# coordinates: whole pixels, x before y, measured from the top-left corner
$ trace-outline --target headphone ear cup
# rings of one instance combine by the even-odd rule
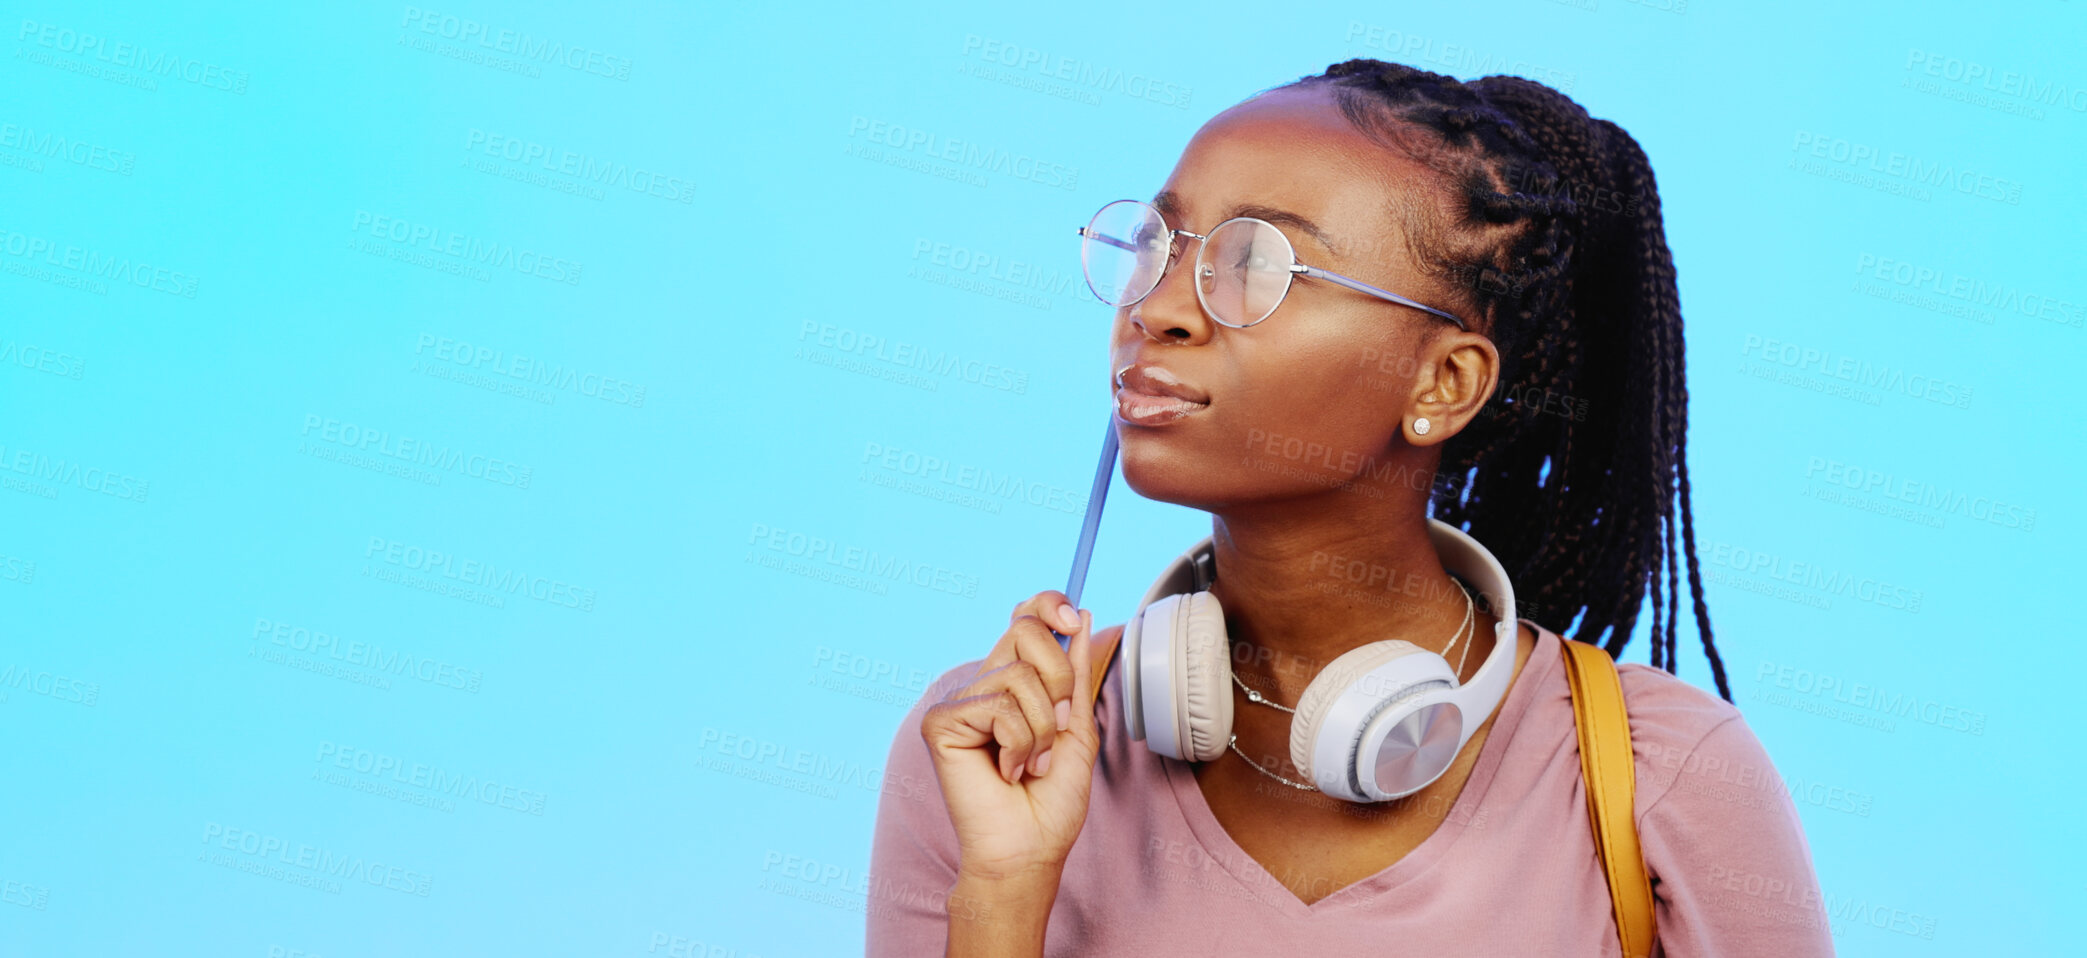
[[[1132,740],[1146,740],[1142,698],[1144,680],[1141,673],[1143,609],[1130,616],[1120,640],[1117,656],[1122,665],[1123,716],[1127,732]]]
[[[1189,593],[1175,593],[1155,600],[1133,617],[1139,629],[1134,648],[1137,658],[1136,679],[1139,690],[1133,698],[1140,718],[1137,726],[1148,748],[1159,755],[1189,761],[1191,750],[1186,740],[1188,723],[1184,713],[1186,697],[1181,689],[1186,674],[1183,659]]]
[[[1350,768],[1316,769],[1312,764],[1322,724],[1332,704],[1361,676],[1383,664],[1399,657],[1426,651],[1404,640],[1384,640],[1357,647],[1338,657],[1321,670],[1301,696],[1292,719],[1290,747],[1292,761],[1310,782],[1329,795],[1353,801],[1362,800],[1360,796],[1352,796]],[[1350,737],[1360,738],[1363,728],[1345,730]],[[1354,742],[1345,752],[1352,759]]]
[[[1180,701],[1177,712],[1183,724],[1180,740],[1187,760],[1199,762],[1219,758],[1229,745],[1233,720],[1234,698],[1231,691],[1230,648],[1221,605],[1211,592],[1199,592],[1185,597],[1185,602],[1174,611]]]

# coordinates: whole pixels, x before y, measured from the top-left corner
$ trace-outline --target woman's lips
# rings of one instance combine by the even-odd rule
[[[1118,419],[1128,424],[1152,426],[1174,422],[1207,408],[1208,404],[1169,396],[1144,393],[1125,386],[1116,392],[1116,409]]]

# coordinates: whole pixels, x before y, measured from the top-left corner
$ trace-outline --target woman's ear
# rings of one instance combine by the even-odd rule
[[[1498,379],[1499,361],[1497,349],[1489,339],[1475,333],[1460,331],[1441,334],[1424,351],[1425,360],[1419,370],[1402,431],[1407,442],[1418,447],[1437,444],[1462,431],[1490,399]]]

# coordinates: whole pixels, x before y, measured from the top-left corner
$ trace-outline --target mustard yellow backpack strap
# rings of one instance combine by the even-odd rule
[[[1101,630],[1095,635],[1091,650],[1092,681],[1090,687],[1091,701],[1098,701],[1107,672],[1119,644],[1124,629],[1120,625]]]
[[[1624,698],[1613,660],[1602,647],[1560,637],[1573,704],[1591,825],[1611,895],[1624,958],[1647,958],[1656,939],[1654,901],[1634,822],[1634,759]]]

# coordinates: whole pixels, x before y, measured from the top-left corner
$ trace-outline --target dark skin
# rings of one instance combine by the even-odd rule
[[[1139,494],[1212,512],[1218,579],[1212,590],[1224,608],[1239,678],[1277,703],[1293,707],[1321,666],[1351,649],[1393,636],[1440,653],[1463,620],[1465,605],[1429,540],[1425,519],[1428,490],[1444,442],[1470,423],[1494,388],[1500,362],[1491,341],[1436,317],[1322,281],[1300,278],[1270,318],[1245,328],[1222,326],[1205,314],[1192,289],[1196,243],[1184,236],[1174,265],[1141,304],[1119,311],[1112,337],[1112,371],[1133,362],[1155,362],[1210,396],[1209,408],[1161,426],[1119,425],[1124,476]],[[1324,91],[1288,89],[1267,93],[1216,116],[1192,140],[1163,189],[1168,226],[1205,234],[1240,204],[1274,207],[1311,220],[1324,240],[1298,226],[1279,223],[1302,261],[1435,306],[1447,300],[1403,245],[1398,205],[1438,202],[1425,167],[1357,132]],[[1493,723],[1488,717],[1446,774],[1416,795],[1389,805],[1362,805],[1295,791],[1264,777],[1233,752],[1194,766],[1199,786],[1215,816],[1240,847],[1308,903],[1388,867],[1431,835],[1460,792]],[[1306,778],[1289,760],[1290,715],[1247,700],[1235,687],[1234,726],[1240,748],[1264,767],[1297,781]],[[1456,648],[1466,653],[1459,679],[1468,680],[1492,649],[1496,617],[1482,612]],[[1535,644],[1526,625],[1519,630],[1516,675]]]
[[[1496,387],[1500,357],[1477,316],[1469,333],[1446,320],[1321,280],[1299,277],[1275,313],[1253,327],[1223,327],[1204,313],[1192,286],[1198,242],[1182,237],[1176,263],[1141,303],[1118,311],[1112,331],[1110,375],[1132,363],[1158,365],[1209,398],[1203,409],[1155,426],[1117,420],[1124,479],[1142,496],[1211,512],[1219,577],[1213,589],[1225,612],[1235,675],[1270,699],[1292,708],[1320,668],[1351,649],[1393,637],[1441,654],[1464,621],[1467,604],[1430,542],[1425,511],[1442,444],[1469,425]],[[1017,604],[1007,629],[970,683],[927,711],[921,724],[960,845],[959,877],[950,895],[950,955],[1038,955],[1064,863],[1082,827],[1100,738],[1089,697],[1093,649],[1120,636],[1121,625],[1098,630],[1054,590]],[[1407,213],[1426,203],[1451,216],[1432,170],[1354,130],[1323,90],[1291,88],[1264,93],[1213,118],[1193,137],[1161,191],[1168,226],[1203,234],[1247,204],[1283,230],[1301,261],[1440,308],[1455,299],[1421,269],[1404,239]],[[1199,788],[1219,822],[1240,847],[1308,904],[1392,865],[1432,834],[1455,802],[1493,726],[1488,716],[1443,776],[1406,800],[1375,804],[1346,803],[1276,784],[1229,751],[1194,768]],[[1234,728],[1241,750],[1293,781],[1307,778],[1289,762],[1290,715],[1246,700],[1234,687]],[[1467,682],[1493,650],[1496,618],[1480,610],[1446,659]],[[1534,648],[1535,634],[1516,629],[1515,677]],[[1264,210],[1305,217],[1315,231]],[[1061,649],[1050,630],[1071,636]]]

